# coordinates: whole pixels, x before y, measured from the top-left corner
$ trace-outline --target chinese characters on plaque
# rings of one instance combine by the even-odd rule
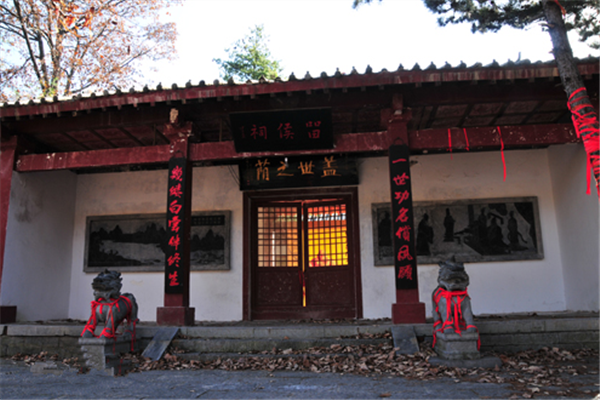
[[[231,127],[236,151],[241,152],[272,151],[326,149],[333,148],[333,135],[330,109],[303,109],[299,110],[241,113],[234,113],[230,114]]]
[[[320,186],[358,185],[358,177],[355,159],[336,155],[323,155],[321,156],[277,157],[267,157],[255,159],[246,159],[240,163],[240,189],[244,190]]]
[[[414,247],[414,231],[412,197],[409,162],[409,148],[405,145],[394,145],[389,148],[389,161],[391,196],[391,218],[393,233],[394,262],[396,279],[396,289],[414,289],[418,288],[417,281],[416,255]]]
[[[172,158],[169,163],[168,182],[167,219],[167,247],[165,253],[165,293],[173,294],[178,293],[183,293],[184,286],[182,280],[186,278],[182,270],[183,264],[182,258],[187,254],[189,258],[189,250],[183,248],[184,243],[183,237],[186,233],[183,222],[185,218],[184,214],[185,190],[185,182],[187,170],[187,160],[184,158]]]

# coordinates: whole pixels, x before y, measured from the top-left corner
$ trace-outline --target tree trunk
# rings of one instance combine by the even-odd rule
[[[568,97],[568,102],[576,132],[582,139],[588,158],[588,173],[591,164],[594,175],[599,197],[600,197],[600,160],[599,137],[599,127],[598,116],[589,98],[572,53],[561,12],[561,8],[557,0],[542,0],[544,13],[553,45],[553,52],[557,65],[562,83]]]

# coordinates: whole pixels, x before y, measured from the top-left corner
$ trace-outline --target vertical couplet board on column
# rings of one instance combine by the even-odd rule
[[[189,243],[190,222],[186,210],[191,208],[187,182],[189,172],[186,158],[171,158],[169,162],[167,212],[167,243],[165,255],[165,294],[185,294],[188,285],[190,256]]]
[[[416,255],[414,247],[414,230],[412,196],[408,145],[394,145],[389,148],[391,199],[393,222],[394,257],[396,290],[418,289]]]
[[[14,136],[5,141],[0,139],[0,284],[2,280],[4,269],[4,259],[7,229],[7,225],[10,197],[12,177],[17,147],[18,138]],[[17,306],[13,305],[0,305],[0,323],[12,323],[16,321]]]

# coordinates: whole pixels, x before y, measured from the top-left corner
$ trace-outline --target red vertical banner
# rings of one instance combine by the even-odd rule
[[[394,257],[396,290],[418,289],[416,254],[414,244],[414,237],[413,208],[408,145],[394,145],[389,148],[389,164],[391,195],[391,202],[393,229]]]
[[[169,161],[168,180],[167,215],[167,239],[165,255],[165,294],[183,294],[187,285],[187,280],[189,276],[189,267],[190,253],[189,246],[190,224],[189,218],[191,206],[187,183],[189,171],[186,158],[173,158]]]

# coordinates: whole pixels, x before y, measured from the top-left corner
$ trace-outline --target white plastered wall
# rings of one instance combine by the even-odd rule
[[[57,172],[21,173],[13,172],[12,178],[0,303],[1,305],[17,305],[17,321],[62,319],[68,317],[68,310],[73,234],[73,219],[75,203],[75,191],[77,176],[70,172]]]
[[[87,319],[89,315],[89,305],[92,298],[91,281],[96,274],[83,272],[85,240],[86,217],[91,216],[126,214],[165,213],[167,196],[167,170],[159,171],[129,172],[102,174],[79,175],[77,187],[77,202],[75,214],[73,254],[69,316],[76,319]],[[190,290],[190,306],[195,308],[195,320],[225,321],[242,319],[242,215],[243,201],[242,194],[228,167],[206,167],[193,169],[192,211],[208,211],[231,210],[231,271],[200,271],[191,273]],[[156,308],[163,306],[164,286],[164,273],[160,272],[142,273],[122,273],[123,281],[122,291],[134,294],[140,309],[139,318],[143,321],[156,321]]]
[[[411,167],[413,201],[426,201],[510,197],[537,196],[539,208],[544,253],[545,259],[504,262],[468,263],[466,267],[470,280],[469,292],[475,314],[486,314],[563,311],[566,307],[560,246],[552,185],[548,164],[548,150],[505,151],[507,178],[503,182],[503,168],[500,152],[456,153],[451,159],[450,154],[413,156],[410,160],[418,162]],[[359,201],[360,205],[362,286],[364,318],[391,317],[391,304],[395,301],[394,272],[392,266],[375,267],[373,261],[373,244],[371,220],[371,203],[390,202],[388,161],[386,157],[363,159],[360,169]],[[418,272],[420,301],[425,302],[427,316],[431,316],[431,293],[437,285],[438,265],[419,265]]]
[[[503,182],[500,152],[454,154],[453,159],[448,155],[413,156],[412,181],[415,201],[538,196],[544,254],[543,260],[466,264],[472,281],[469,290],[477,314],[598,309],[598,264],[597,251],[599,218],[597,204],[590,201],[593,197],[579,195],[585,174],[585,162],[578,159],[582,152],[580,148],[559,147],[548,150],[506,151],[507,179]],[[92,215],[163,213],[166,208],[166,170],[104,174],[76,175],[69,172],[13,174],[5,263],[1,295],[3,305],[17,304],[19,320],[66,318],[87,319],[92,292],[90,284],[95,274],[84,274],[83,269],[86,217]],[[227,167],[194,168],[193,211],[231,210],[231,271],[192,272],[190,305],[196,308],[196,320],[242,320],[242,193]],[[392,267],[375,267],[373,263],[371,203],[390,202],[387,157],[361,159],[359,195],[363,306],[365,318],[389,317],[391,304],[395,301]],[[134,292],[140,305],[140,319],[150,321],[156,320],[156,308],[163,305],[163,273],[123,273],[123,291]],[[430,295],[436,285],[437,265],[419,266],[420,297],[431,314]],[[560,165],[551,161],[561,159]]]
[[[586,195],[586,155],[582,144],[573,144],[572,145],[554,146],[549,149],[549,167],[551,172],[561,247],[566,304],[567,309],[575,311],[599,311],[600,227],[600,219],[599,204],[592,178],[590,195]]]

